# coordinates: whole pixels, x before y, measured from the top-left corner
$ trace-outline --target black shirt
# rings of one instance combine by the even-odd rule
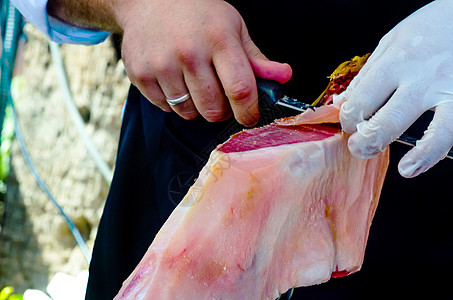
[[[136,89],[131,88],[122,128],[115,173],[98,232],[91,265],[87,299],[112,299],[128,276],[138,263],[163,223],[197,176],[213,148],[242,128],[233,120],[217,123],[209,123],[200,118],[187,122],[173,113],[164,113],[144,99]],[[323,285],[297,289],[292,299],[367,299],[371,297],[400,298],[405,299],[426,293],[432,299],[446,299],[449,294],[449,275],[453,266],[453,239],[450,231],[452,204],[449,186],[453,162],[442,161],[431,170],[413,179],[404,179],[397,172],[397,162],[409,148],[403,145],[393,144],[391,148],[391,162],[370,234],[362,271],[344,278],[334,279]],[[322,0],[318,1],[231,0],[243,17],[253,40],[269,59],[290,63],[293,69],[293,78],[287,85],[287,94],[311,103],[326,86],[328,75],[344,60],[373,51],[382,36],[409,14],[430,1],[389,0],[373,1]],[[428,123],[430,116],[424,116],[408,133],[419,138]]]

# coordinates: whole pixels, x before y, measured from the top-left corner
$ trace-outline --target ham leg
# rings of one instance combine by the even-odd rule
[[[376,208],[388,164],[388,150],[369,160],[364,160],[352,157],[347,148],[347,139],[337,124],[323,124],[325,119],[330,121],[338,117],[338,106],[326,106],[317,113],[309,112],[308,116],[285,119],[264,127],[243,131],[233,136],[225,143],[213,151],[207,164],[202,170],[197,180],[158,233],[142,260],[124,284],[115,299],[274,299],[292,287],[309,286],[327,281],[332,277],[344,276],[359,270],[362,264],[369,230]]]

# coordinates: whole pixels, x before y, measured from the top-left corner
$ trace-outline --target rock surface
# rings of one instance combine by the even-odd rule
[[[97,227],[109,186],[95,166],[75,128],[66,109],[46,38],[32,26],[27,25],[25,29],[28,39],[25,49],[23,72],[24,84],[15,100],[21,128],[32,159],[40,175],[65,211],[80,227],[83,235],[88,238],[87,245],[92,249]],[[0,235],[0,285],[12,285],[20,293],[29,288],[45,290],[50,279],[57,272],[65,272],[75,276],[80,270],[87,269],[88,265],[66,226],[63,218],[35,182],[24,161],[16,141],[12,147],[12,170],[7,187],[3,219]],[[111,41],[107,41],[97,46],[62,45],[61,49],[75,103],[86,121],[86,129],[94,144],[110,167],[114,168],[118,138],[120,129],[122,108],[127,95],[129,83],[121,61],[117,61]]]

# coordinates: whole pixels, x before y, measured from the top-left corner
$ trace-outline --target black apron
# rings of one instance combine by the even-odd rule
[[[164,113],[149,102],[132,86],[129,95],[122,126],[115,172],[96,239],[90,270],[87,299],[112,299],[143,256],[158,231],[176,205],[181,200],[207,160],[210,152],[232,134],[243,128],[233,120],[217,123],[210,123],[200,118],[190,121],[184,120],[174,113]],[[402,155],[409,150],[408,146],[393,144],[391,148],[391,161],[378,208],[372,225],[362,270],[345,278],[334,279],[322,285],[296,289],[293,299],[367,299],[371,297],[400,298],[404,299],[426,293],[432,299],[445,299],[450,295],[449,286],[450,271],[453,267],[453,239],[450,232],[452,204],[449,186],[453,162],[448,160],[442,161],[431,170],[413,179],[404,179],[398,174],[397,164]],[[244,18],[252,38],[265,55],[271,59],[290,63],[294,72],[292,80],[287,84],[288,94],[311,103],[325,87],[328,75],[342,62],[354,56],[373,51],[381,37],[406,16],[430,1],[358,1],[232,0],[232,4],[238,9]],[[419,138],[428,123],[430,116],[426,115],[407,132]],[[262,123],[279,115],[263,117]]]

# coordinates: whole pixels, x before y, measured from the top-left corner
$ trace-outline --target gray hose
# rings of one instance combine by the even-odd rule
[[[12,109],[15,127],[15,135],[22,153],[25,161],[40,188],[41,188],[57,209],[64,218],[83,254],[88,263],[90,262],[91,258],[90,252],[78,229],[54,197],[45,183],[39,175],[31,159],[24,141],[20,128],[17,115],[11,95],[10,89],[11,85],[12,70],[14,65],[14,60],[17,48],[20,27],[22,26],[22,17],[9,1],[9,7],[6,24],[5,37],[3,41],[3,51],[1,59],[1,97],[2,105],[10,104]]]
[[[92,142],[85,129],[84,123],[73,100],[72,94],[70,90],[65,69],[58,44],[50,41],[50,48],[54,65],[56,69],[58,78],[64,97],[65,104],[72,120],[78,132],[84,143],[86,148],[106,182],[110,184],[113,175],[112,171],[100,154]]]

